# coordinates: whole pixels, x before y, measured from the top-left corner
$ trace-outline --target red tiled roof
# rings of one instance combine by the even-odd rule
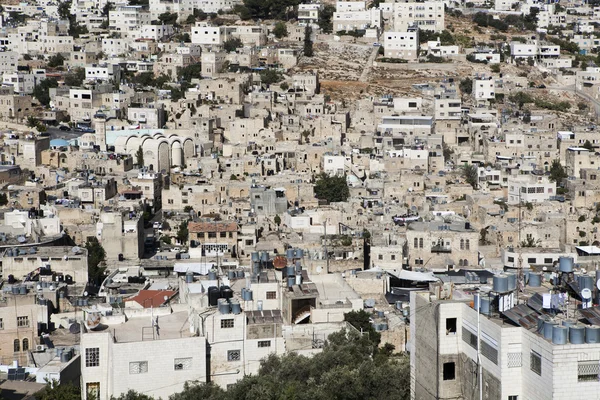
[[[141,290],[135,297],[125,300],[128,301],[134,301],[141,305],[143,308],[158,307],[164,304],[165,302],[164,298],[165,296],[169,299],[178,292],[174,291],[166,290]]]
[[[217,221],[215,222],[192,222],[188,223],[188,230],[190,233],[207,232],[237,232],[238,228],[237,223],[233,222],[225,222]]]

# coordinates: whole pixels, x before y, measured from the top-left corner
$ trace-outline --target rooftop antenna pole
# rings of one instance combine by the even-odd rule
[[[477,332],[478,340],[477,353],[478,369],[479,391],[479,400],[483,400],[482,393],[483,393],[482,388],[482,372],[480,342],[481,344],[480,335],[481,331],[480,322],[480,317],[481,313],[480,309],[481,303],[481,292],[477,297]]]

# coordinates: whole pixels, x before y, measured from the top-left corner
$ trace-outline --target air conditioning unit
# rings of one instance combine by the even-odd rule
[[[44,351],[46,350],[46,346],[44,345],[36,345],[36,351]]]

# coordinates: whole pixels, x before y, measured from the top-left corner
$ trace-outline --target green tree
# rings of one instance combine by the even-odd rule
[[[39,124],[39,120],[36,118],[32,116],[28,116],[27,119],[27,126],[31,128],[37,127],[36,126]]]
[[[347,201],[350,194],[346,180],[346,176],[329,176],[322,172],[315,183],[314,192],[316,198],[326,200],[329,202],[340,202]]]
[[[275,215],[274,219],[274,223],[279,227],[282,221],[281,222],[281,217],[279,215]]]
[[[318,22],[319,27],[323,33],[332,33],[333,29],[332,18],[336,10],[335,6],[331,4],[327,4],[322,7],[319,13]]]
[[[183,221],[179,226],[177,232],[176,237],[179,242],[183,244],[187,243],[189,235],[188,225],[188,221]]]
[[[53,78],[46,78],[39,83],[35,86],[33,92],[33,96],[37,99],[39,103],[45,106],[49,105],[51,99],[50,98],[49,89],[58,87],[58,82]]]
[[[273,30],[273,34],[274,34],[276,38],[280,39],[284,37],[288,36],[288,32],[287,27],[285,23],[281,21],[278,21],[275,26]]]
[[[243,41],[239,38],[236,37],[234,38],[229,39],[223,43],[223,49],[227,52],[232,52],[243,46]]]
[[[154,400],[154,397],[149,396],[141,393],[139,393],[133,390],[129,390],[128,392],[122,394],[118,397],[111,396],[111,400]]]
[[[473,82],[471,78],[468,77],[461,80],[459,86],[461,93],[466,94],[472,94]]]
[[[60,1],[57,10],[57,12],[59,16],[60,19],[65,20],[69,20],[71,16],[71,1],[62,1],[61,3]]]
[[[312,28],[308,26],[305,27],[304,46],[304,56],[308,57],[312,57],[314,53],[313,50],[313,43],[311,37],[312,32]]]
[[[8,204],[8,196],[4,193],[0,193],[0,206],[4,206]]]
[[[588,140],[586,140],[582,147],[585,148],[590,151],[594,151],[594,149],[592,143]]]
[[[272,354],[261,361],[258,374],[246,376],[228,388],[227,393],[213,384],[191,382],[185,385],[183,392],[172,395],[168,400],[195,400],[199,399],[222,400],[270,399],[325,400],[333,399],[356,400],[368,399],[405,400],[410,399],[410,363],[406,355],[395,354],[393,345],[386,345],[379,349],[371,339],[371,335],[361,334],[353,329],[349,331],[344,330],[331,334],[324,342],[323,351],[310,358],[290,352],[280,356]]]
[[[167,12],[163,13],[158,16],[158,20],[161,24],[170,25],[174,25],[177,23],[178,15],[177,13],[176,13]]]
[[[180,69],[178,72],[178,76],[181,81],[189,82],[193,79],[201,79],[201,74],[202,70],[200,62],[195,64],[192,64]]]
[[[85,79],[85,69],[83,68],[76,68],[64,76],[64,81],[65,85],[75,87],[81,87]]]
[[[260,75],[261,83],[267,85],[269,85],[280,82],[284,79],[283,75],[279,72],[273,69],[266,69],[261,71],[259,75]]]
[[[106,254],[105,250],[99,242],[96,237],[88,237],[87,241],[85,246],[88,252],[88,276],[89,282],[99,285],[104,275],[105,269],[104,263],[106,259]]]
[[[556,159],[552,162],[549,173],[549,179],[554,182],[556,182],[557,186],[561,184],[563,180],[567,178],[568,176],[564,168],[561,164],[559,159]]]
[[[370,340],[376,345],[380,344],[381,338],[381,334],[375,330],[373,326],[370,321],[370,314],[363,310],[353,311],[344,314],[344,320],[349,323],[353,326],[358,330],[364,333],[368,334]]]
[[[140,168],[144,166],[144,154],[143,150],[141,146],[139,146],[138,150],[137,150],[135,155],[136,157],[136,163],[138,166],[138,168]]]
[[[472,189],[477,189],[478,187],[478,183],[479,179],[478,174],[478,170],[476,166],[472,164],[471,164],[463,166],[462,172],[462,175],[466,182],[474,188]]]
[[[186,381],[184,385],[184,391],[169,396],[169,400],[197,400],[201,399],[212,400],[224,400],[229,398],[224,390],[213,383],[203,383],[196,381]]]
[[[49,58],[47,64],[48,67],[52,68],[56,68],[64,65],[65,58],[59,53],[57,53]]]
[[[66,384],[60,384],[56,381],[48,382],[44,388],[39,392],[34,395],[37,400],[81,400],[81,392],[79,388],[70,383]]]

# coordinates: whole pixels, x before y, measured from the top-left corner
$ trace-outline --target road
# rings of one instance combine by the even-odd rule
[[[380,47],[378,46],[373,46],[373,49],[371,55],[370,55],[364,68],[359,79],[360,82],[368,82],[368,75],[371,69],[379,51]]]

